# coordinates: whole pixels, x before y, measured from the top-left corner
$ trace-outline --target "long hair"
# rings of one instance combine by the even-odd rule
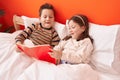
[[[81,34],[80,33],[80,37],[76,40],[80,41],[78,40],[83,40],[85,38],[90,38],[90,39],[93,44],[93,39],[90,37],[89,32],[89,24],[88,19],[85,15],[79,14],[80,15],[75,15],[70,18],[68,22],[68,23],[72,20],[80,26],[82,27],[83,25],[85,27],[85,31]],[[71,38],[71,36],[67,36],[63,39],[65,40],[69,40],[67,39]]]

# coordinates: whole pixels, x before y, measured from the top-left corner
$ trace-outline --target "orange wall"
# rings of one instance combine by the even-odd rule
[[[40,5],[46,2],[53,4],[53,5],[55,8],[57,13],[56,20],[62,23],[65,23],[65,20],[69,18],[71,16],[75,14],[81,13],[87,15],[91,23],[92,22],[99,24],[103,24],[107,25],[114,24],[120,24],[120,0],[0,0],[0,8],[4,9],[6,13],[4,17],[5,23],[8,25],[10,25],[14,24],[12,22],[12,18],[13,14],[24,15],[31,17],[38,17],[38,10]]]

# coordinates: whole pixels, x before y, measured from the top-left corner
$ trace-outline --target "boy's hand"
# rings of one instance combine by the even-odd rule
[[[21,51],[18,47],[17,45],[22,45],[22,43],[21,42],[17,42],[16,45],[16,50],[17,52],[21,52]]]

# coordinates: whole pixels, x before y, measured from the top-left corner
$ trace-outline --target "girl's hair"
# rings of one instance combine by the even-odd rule
[[[93,39],[90,37],[89,32],[89,24],[88,19],[85,15],[79,14],[80,15],[75,15],[70,18],[68,22],[68,23],[72,20],[80,26],[83,26],[81,27],[85,26],[85,30],[80,36],[77,40],[80,41],[78,40],[83,40],[85,38],[90,38],[90,39],[93,44]],[[69,40],[67,39],[71,38],[71,36],[67,36],[63,39],[65,40]]]
[[[53,5],[48,3],[43,4],[41,7],[40,5],[39,12],[39,16],[41,16],[42,10],[45,9],[49,9],[53,10],[55,16],[55,11]]]

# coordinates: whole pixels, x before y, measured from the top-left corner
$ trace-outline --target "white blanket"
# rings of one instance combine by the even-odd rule
[[[0,33],[0,80],[120,80],[120,79],[119,75],[114,75],[110,74],[110,79],[108,74],[104,73],[97,72],[97,71],[92,69],[90,65],[86,64],[71,65],[69,64],[54,65],[54,64],[43,61],[33,59],[22,53],[16,52],[15,47],[16,47],[14,37],[20,32],[16,32],[12,34],[4,33]]]

